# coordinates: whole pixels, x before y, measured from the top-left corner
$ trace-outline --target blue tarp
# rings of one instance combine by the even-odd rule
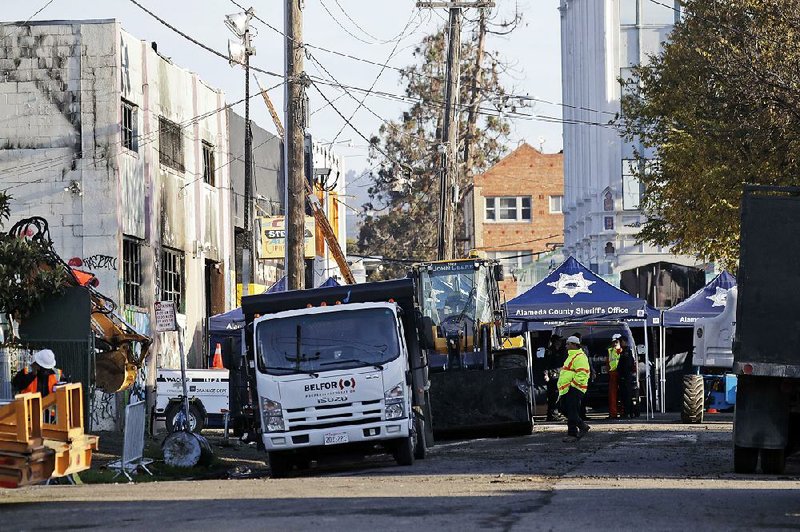
[[[570,257],[536,286],[506,303],[509,321],[525,324],[528,330],[547,330],[555,323],[569,321],[643,319],[647,317],[647,306],[645,301],[637,298],[611,285],[578,262],[575,258]]]
[[[728,290],[736,285],[736,278],[725,270],[703,288],[679,304],[663,312],[663,327],[692,327],[699,318],[710,317],[720,314],[725,307],[725,303]]]

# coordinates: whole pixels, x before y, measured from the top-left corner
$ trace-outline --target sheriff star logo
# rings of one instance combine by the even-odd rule
[[[555,288],[552,295],[561,294],[565,294],[572,298],[579,293],[592,293],[589,287],[596,282],[584,279],[583,272],[572,275],[561,273],[558,280],[547,284]]]
[[[706,299],[712,300],[712,307],[724,307],[726,304],[728,290],[718,287],[717,286],[715,295],[707,296]]]

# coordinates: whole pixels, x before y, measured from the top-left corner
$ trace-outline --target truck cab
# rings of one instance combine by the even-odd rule
[[[295,466],[301,467],[317,456],[351,449],[363,453],[391,452],[399,465],[412,465],[414,458],[423,458],[428,442],[423,420],[431,418],[424,401],[427,385],[424,352],[420,352],[411,296],[410,281],[403,280],[323,289],[305,290],[251,297],[251,303],[244,302],[245,313],[254,316],[248,327],[248,351],[251,358],[253,399],[257,404],[260,440],[267,452],[272,477],[284,476]]]

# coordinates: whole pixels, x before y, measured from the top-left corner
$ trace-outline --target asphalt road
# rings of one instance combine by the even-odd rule
[[[446,442],[437,446],[427,459],[409,467],[396,467],[388,457],[377,457],[358,464],[324,463],[309,473],[286,479],[222,480],[103,485],[34,487],[15,490],[0,490],[0,526],[3,530],[91,528],[193,530],[422,530],[427,529],[566,530],[795,529],[800,528],[800,460],[790,459],[785,476],[733,475],[730,450],[731,426],[730,417],[697,426],[685,426],[669,420],[628,424],[595,422],[588,436],[576,444],[563,444],[564,425],[538,425],[533,436]]]

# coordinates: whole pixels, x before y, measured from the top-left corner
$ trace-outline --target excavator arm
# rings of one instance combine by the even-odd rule
[[[11,235],[41,242],[47,250],[47,262],[40,267],[51,269],[62,269],[66,274],[66,283],[70,286],[81,286],[89,292],[91,304],[91,331],[95,338],[95,382],[97,389],[111,394],[129,388],[134,382],[138,369],[141,368],[152,342],[151,338],[138,332],[116,313],[116,305],[112,300],[95,289],[96,280],[93,274],[74,269],[64,262],[54,249],[51,240],[47,221],[39,216],[18,221],[9,231]]]

